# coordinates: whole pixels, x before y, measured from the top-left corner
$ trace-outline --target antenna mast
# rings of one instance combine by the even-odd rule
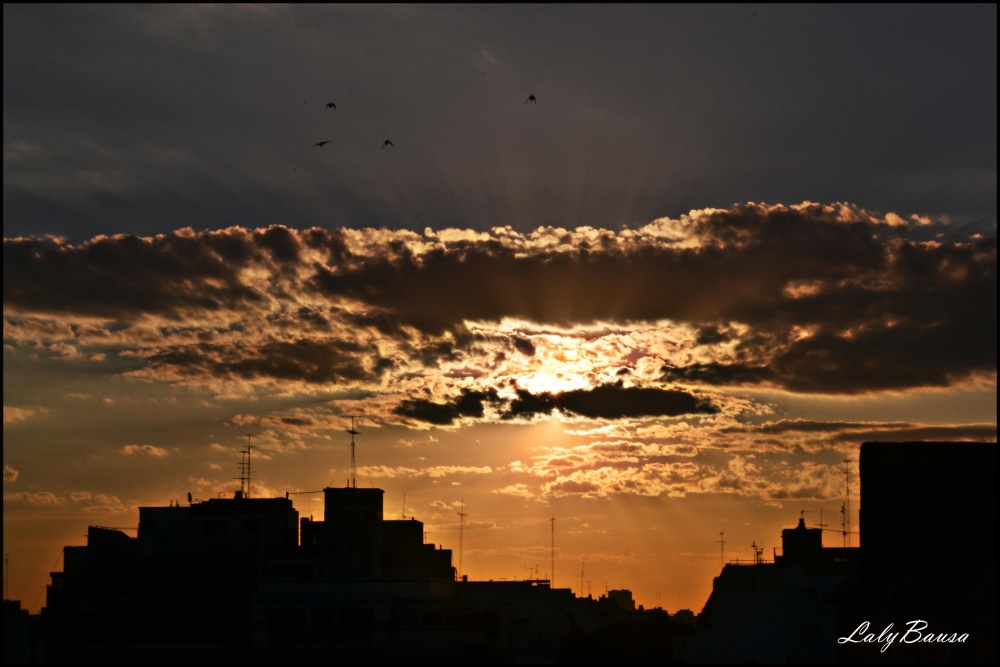
[[[721,539],[717,542],[720,544],[720,567],[724,567],[724,548],[725,540],[723,539],[724,531],[719,533]]]
[[[246,498],[250,498],[250,486],[252,474],[251,463],[251,451],[252,447],[251,442],[252,434],[246,434],[248,444],[245,449],[241,451],[240,477],[241,487],[240,492],[242,497]]]
[[[459,579],[461,579],[462,571],[463,546],[464,528],[464,519],[467,515],[464,511],[464,498],[462,501],[462,511],[458,512],[460,519],[460,545],[459,575]]]
[[[551,529],[551,565],[550,584],[550,588],[554,589],[554,524],[555,518],[554,516],[550,519]]]
[[[352,435],[350,444],[351,460],[351,474],[349,482],[349,488],[356,488],[356,474],[355,441],[354,436],[358,434],[359,432],[355,430],[355,417],[351,415],[351,427],[347,432]]]
[[[844,525],[844,532],[845,546],[851,546],[850,541],[851,526],[850,521],[850,467],[851,459],[844,459],[845,467],[846,499],[844,510],[845,514]]]

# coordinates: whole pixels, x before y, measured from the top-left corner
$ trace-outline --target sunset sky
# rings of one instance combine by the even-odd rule
[[[554,526],[555,585],[595,596],[610,588],[630,588],[641,605],[701,611],[720,568],[720,532],[727,559],[752,558],[751,542],[770,552],[800,516],[830,525],[825,544],[839,547],[846,460],[851,460],[852,527],[857,528],[857,452],[867,440],[996,440],[997,5],[702,6],[254,5],[3,5],[4,552],[9,558],[9,596],[36,612],[65,545],[83,545],[88,524],[135,529],[139,507],[233,494],[248,433],[254,446],[252,496],[265,497],[347,484],[351,417],[356,416],[358,485],[385,489],[385,518],[416,517],[470,579],[550,577]],[[322,494],[291,495],[302,516],[322,517]]]

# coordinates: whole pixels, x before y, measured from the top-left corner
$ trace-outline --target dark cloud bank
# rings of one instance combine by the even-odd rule
[[[272,228],[261,230],[180,231],[155,237],[99,237],[75,246],[49,237],[4,239],[4,311],[9,323],[24,317],[103,318],[119,327],[151,314],[196,327],[205,314],[232,311],[235,322],[251,315],[274,319],[277,302],[281,316],[300,328],[281,339],[247,337],[239,346],[213,347],[209,341],[149,356],[152,363],[224,374],[324,382],[373,380],[393,366],[377,350],[350,337],[349,326],[395,339],[427,356],[447,346],[449,355],[475,342],[464,323],[512,318],[552,326],[668,320],[696,327],[698,345],[723,351],[684,365],[663,364],[661,380],[667,384],[774,386],[796,391],[842,394],[948,384],[996,370],[996,238],[946,238],[947,227],[893,216],[878,217],[849,206],[769,206],[749,204],[621,231],[541,229],[527,236],[502,228],[490,234],[460,234],[447,242],[432,233]],[[629,409],[664,413],[649,404],[667,396],[603,388],[586,395],[521,396],[506,408],[513,415],[560,408],[585,416],[599,411],[588,402],[600,392],[628,397]],[[469,393],[449,405],[407,401],[398,413],[437,424],[474,415],[493,398]],[[535,346],[521,333],[508,340],[509,347],[530,356]],[[299,296],[326,306],[299,306]],[[266,275],[267,280],[248,280],[247,274]],[[346,324],[334,333],[331,322]]]
[[[495,390],[484,392],[463,390],[458,398],[448,403],[438,403],[424,399],[407,400],[394,410],[396,414],[436,425],[451,425],[462,417],[479,418],[484,417],[484,404],[491,404],[498,409],[501,419],[530,418],[549,415],[555,410],[595,419],[617,419],[632,417],[676,416],[688,414],[714,414],[719,410],[709,401],[682,390],[665,390],[653,388],[624,387],[621,382],[589,389],[573,390],[560,393],[541,392],[536,394],[520,388],[516,388],[516,398],[505,402]]]

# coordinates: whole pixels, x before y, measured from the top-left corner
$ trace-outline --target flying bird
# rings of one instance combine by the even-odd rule
[[[312,145],[314,147],[321,147],[321,148],[326,144],[331,142],[333,140],[326,140],[318,142]]]
[[[530,94],[523,104],[527,104],[529,102],[531,102],[537,105],[536,99],[534,95]]]
[[[336,109],[336,107],[335,103],[331,102],[330,102],[326,104],[326,108],[331,108]]]
[[[382,149],[383,149],[387,146],[394,147],[394,145],[390,140],[386,139],[382,145]]]

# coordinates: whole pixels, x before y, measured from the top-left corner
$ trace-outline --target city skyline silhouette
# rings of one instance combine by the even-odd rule
[[[524,579],[474,581],[461,571],[461,555],[427,542],[423,523],[416,518],[386,519],[382,488],[323,488],[325,520],[298,516],[289,498],[251,498],[249,444],[241,466],[240,488],[230,497],[140,508],[140,526],[134,538],[117,529],[89,526],[86,547],[66,546],[63,572],[52,572],[42,616],[31,619],[18,603],[5,601],[5,662],[162,661],[165,656],[199,662],[264,662],[320,659],[332,651],[355,662],[581,662],[892,662],[996,662],[996,568],[990,553],[974,547],[977,541],[993,544],[996,537],[995,443],[929,442],[867,442],[860,447],[862,546],[824,547],[822,527],[808,528],[802,511],[796,527],[782,530],[780,545],[769,559],[755,543],[753,560],[729,560],[713,582],[712,593],[701,612],[638,607],[627,588],[584,596],[527,570]]]

